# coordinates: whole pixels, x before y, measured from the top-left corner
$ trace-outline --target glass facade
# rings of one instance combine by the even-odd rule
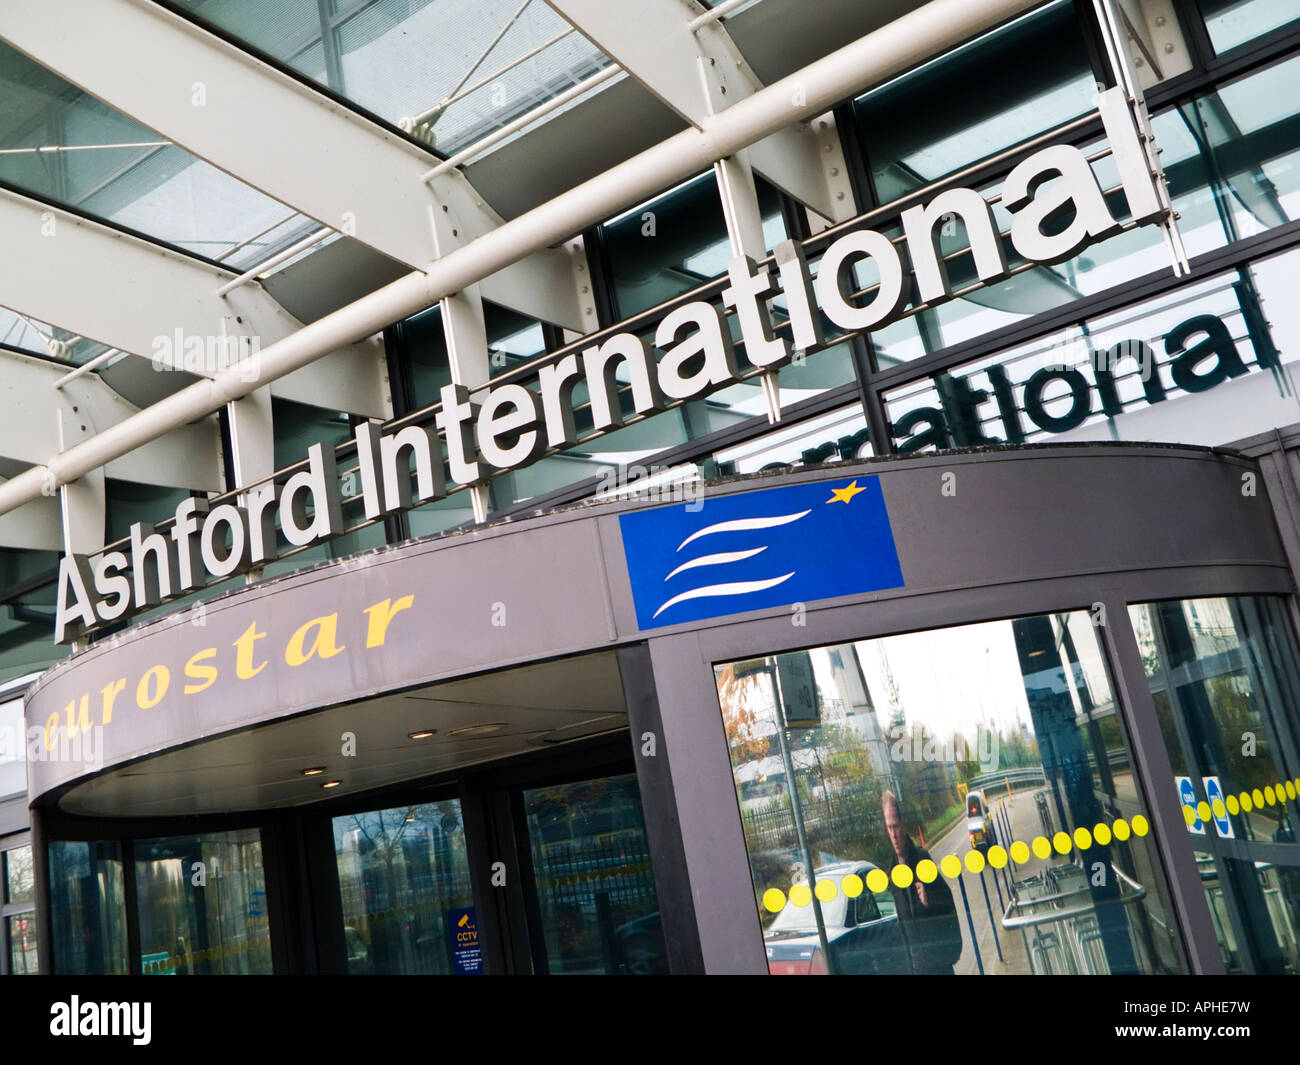
[[[1070,612],[900,635],[717,665],[717,687],[770,972],[781,974],[1099,974],[1180,972],[1185,968],[1164,880],[1141,808],[1126,725],[1113,697],[1090,615]]]

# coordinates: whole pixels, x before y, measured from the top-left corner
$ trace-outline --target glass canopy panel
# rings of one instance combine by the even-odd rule
[[[1070,4],[1059,1],[1009,23],[863,95],[853,105],[879,201],[883,204],[1086,113],[1092,108],[1096,85],[1080,27]]]
[[[377,117],[408,130],[441,153],[449,154],[476,141],[608,65],[612,61],[541,0],[477,0],[471,5],[458,0],[338,0],[329,8],[312,0],[297,0],[277,5],[272,18],[261,0],[179,0],[182,9],[300,72]]]
[[[135,231],[144,236],[242,270],[261,261],[319,227],[315,221],[296,214],[282,204],[194,156],[80,90],[7,45],[0,42],[0,183],[44,200]]]

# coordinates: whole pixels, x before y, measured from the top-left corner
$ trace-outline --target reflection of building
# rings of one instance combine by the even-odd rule
[[[920,0],[751,3],[387,0],[269,6],[246,0],[97,0],[65,18],[56,4],[9,0],[0,23],[0,235],[0,376],[0,725],[20,731],[33,761],[0,760],[1,967],[139,973],[150,956],[210,950],[205,966],[276,971],[763,971],[753,888],[788,890],[791,856],[884,862],[882,787],[929,796],[927,844],[965,846],[954,798],[963,768],[922,759],[905,774],[889,759],[890,730],[919,726],[927,705],[882,658],[883,686],[846,656],[790,682],[800,697],[788,752],[756,723],[720,718],[715,668],[963,626],[1024,622],[1025,749],[1036,739],[1048,773],[1018,765],[989,786],[1047,792],[1055,825],[1147,812],[1155,831],[1130,862],[1150,917],[1132,957],[1167,970],[1224,957],[1246,971],[1295,967],[1269,930],[1283,927],[1295,864],[1289,811],[1255,806],[1239,835],[1266,870],[1231,878],[1206,902],[1170,776],[1261,789],[1296,773],[1289,611],[1298,547],[1295,275],[1300,258],[1300,30],[1288,5],[1256,0]],[[137,867],[146,846],[178,862],[236,834],[243,858],[224,907]],[[784,797],[779,847],[748,848],[746,816]],[[951,700],[966,732],[1011,704]],[[1223,737],[1257,730],[1267,757],[1243,764]],[[45,756],[68,732],[93,744],[77,762]],[[190,941],[212,916],[222,933],[201,950]],[[145,952],[142,933],[164,925],[170,942]],[[1055,620],[1076,611],[1072,652]],[[384,815],[379,843],[354,822]]]

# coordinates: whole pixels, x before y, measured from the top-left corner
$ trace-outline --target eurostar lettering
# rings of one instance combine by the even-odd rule
[[[89,736],[97,728],[112,729],[125,716],[153,711],[160,706],[174,707],[209,691],[208,699],[238,700],[238,688],[264,674],[263,682],[274,677],[281,664],[293,671],[346,652],[361,654],[383,647],[396,620],[415,605],[415,595],[409,594],[396,598],[388,597],[362,609],[358,615],[340,617],[339,611],[303,619],[291,633],[275,632],[272,625],[263,630],[255,619],[230,643],[185,647],[174,640],[164,661],[156,661],[127,675],[106,678],[103,687],[72,692],[62,711],[55,709],[44,722],[31,722],[38,738],[43,736],[44,751],[53,751],[70,741],[77,760],[103,759],[103,747],[76,746],[79,736]],[[33,761],[53,758],[34,747],[28,754]]]
[[[434,429],[412,424],[386,434],[368,422],[355,429],[361,500],[366,518],[375,520],[447,496],[449,481],[460,487],[484,484],[499,472],[527,466],[548,451],[561,451],[576,444],[573,390],[585,382],[594,429],[616,429],[627,419],[620,390],[626,380],[633,413],[640,418],[723,388],[755,369],[775,369],[823,341],[821,315],[841,329],[857,333],[886,325],[903,313],[913,288],[925,305],[951,299],[953,290],[937,240],[940,227],[960,217],[980,284],[1008,277],[1007,251],[986,199],[971,188],[952,188],[901,212],[901,242],[870,229],[850,230],[829,243],[813,275],[800,244],[788,240],[774,249],[775,272],[744,255],[732,259],[721,303],[734,311],[747,364],[742,366],[722,309],[700,300],[673,307],[656,325],[653,349],[632,332],[617,332],[538,369],[535,389],[513,382],[473,392],[455,382],[442,387]],[[276,525],[294,548],[314,544],[343,533],[338,476],[332,451],[317,444],[309,450],[306,470],[295,473],[278,492],[249,492],[244,506],[187,499],[177,508],[174,525],[166,535],[141,522],[130,527],[130,552],[111,550],[93,559],[74,555],[61,560],[55,630],[58,644],[192,591],[206,583],[257,568],[275,557]],[[1059,263],[1120,230],[1087,157],[1072,145],[1054,145],[1033,153],[1009,172],[999,196],[1012,217],[1009,244],[1022,259],[1043,264]],[[1166,217],[1130,108],[1119,89],[1099,93],[1098,107],[1134,225],[1158,222]],[[774,332],[769,301],[784,294],[790,337]],[[853,275],[864,259],[871,259],[878,282],[861,293]]]

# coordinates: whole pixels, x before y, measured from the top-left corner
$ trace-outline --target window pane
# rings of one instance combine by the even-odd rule
[[[270,938],[260,836],[256,828],[230,832],[137,841],[135,868],[140,930],[141,972],[146,975],[267,974],[271,972]]]
[[[13,848],[3,852],[6,882],[5,903],[13,903],[32,901],[34,897],[34,871],[31,845]]]
[[[39,970],[37,951],[36,923],[35,914],[28,912],[8,917],[6,921],[10,954],[10,974],[36,974]]]
[[[0,180],[23,191],[90,216],[133,229],[150,237],[241,269],[262,261],[320,226],[316,223],[193,155],[84,92],[6,44],[0,42],[0,87],[8,118],[0,138]],[[70,357],[73,362],[84,362],[97,349],[92,343],[78,343]],[[275,230],[233,252],[234,247],[274,226]]]
[[[447,800],[333,818],[333,830],[350,974],[472,974],[481,971],[477,930],[459,801]]]
[[[1295,250],[1178,289],[1166,295],[1059,330],[1049,335],[888,393],[885,400],[897,445],[905,451],[996,442],[1116,439],[1221,445],[1300,420],[1300,405],[1290,384],[1290,367],[1300,355],[1300,312],[1290,294],[1300,255]]]
[[[718,665],[716,679],[769,969],[774,973],[1092,973],[1154,973],[1183,971],[1164,879],[1141,807],[1127,737],[1088,614],[1069,612],[894,636]]]
[[[602,238],[611,273],[616,319],[628,318],[725,274],[732,255],[720,194],[712,170],[602,225]],[[755,179],[767,248],[787,237],[781,213],[779,194],[764,181]]]
[[[1217,52],[1222,53],[1283,28],[1293,28],[1300,20],[1300,13],[1292,0],[1200,0],[1211,42]]]
[[[523,796],[549,973],[642,974],[667,973],[667,960],[636,777],[632,774],[525,791]]]
[[[856,404],[822,416],[806,420],[787,428],[777,428],[754,440],[719,451],[715,454],[717,476],[743,475],[781,467],[819,464],[867,458],[873,454],[862,408]]]
[[[1197,256],[1300,218],[1300,58],[1295,56],[1153,117],[1153,128],[1188,255]],[[1159,229],[1148,226],[1127,231],[1092,245],[1073,258],[1055,266],[1039,266],[873,332],[870,339],[883,368],[937,351],[1169,267],[1169,258]],[[969,252],[952,259],[950,273],[954,287],[976,280]],[[1097,161],[1095,171],[1103,189],[1115,189],[1120,182],[1112,158]],[[963,226],[940,234],[940,247],[947,255],[967,247]],[[992,210],[1001,232],[1008,233],[1012,218],[999,201]],[[1127,216],[1122,194],[1112,192],[1106,199],[1117,217]],[[1023,262],[1004,239],[1011,267]],[[1101,146],[1097,142],[1084,148],[1089,155]],[[882,229],[893,237],[897,229]],[[863,286],[873,279],[860,277]]]
[[[49,844],[51,912],[55,972],[62,975],[104,974],[125,975],[128,967],[123,871],[120,848],[116,842],[87,842],[52,840]]]
[[[880,204],[887,203],[908,192],[1090,111],[1097,86],[1072,4],[1059,1],[981,37],[862,96],[853,105]]]
[[[1294,807],[1298,785],[1296,708],[1300,693],[1300,660],[1281,599],[1219,598],[1163,602],[1129,608],[1175,778],[1165,786],[1176,787],[1184,806],[1191,806],[1189,830],[1224,962],[1230,972],[1300,973],[1300,847],[1297,843]]]
[[[279,0],[269,7],[261,0],[181,0],[182,6],[394,124],[411,117],[426,116],[416,135],[445,153],[453,152],[499,127],[607,65],[610,59],[576,31],[552,40],[570,26],[546,4],[530,4],[518,15],[519,0],[479,0],[469,5],[452,0],[384,0],[334,5],[336,15],[346,8],[355,12],[341,23],[323,29],[317,0]],[[326,70],[320,44],[324,32],[339,60]]]

